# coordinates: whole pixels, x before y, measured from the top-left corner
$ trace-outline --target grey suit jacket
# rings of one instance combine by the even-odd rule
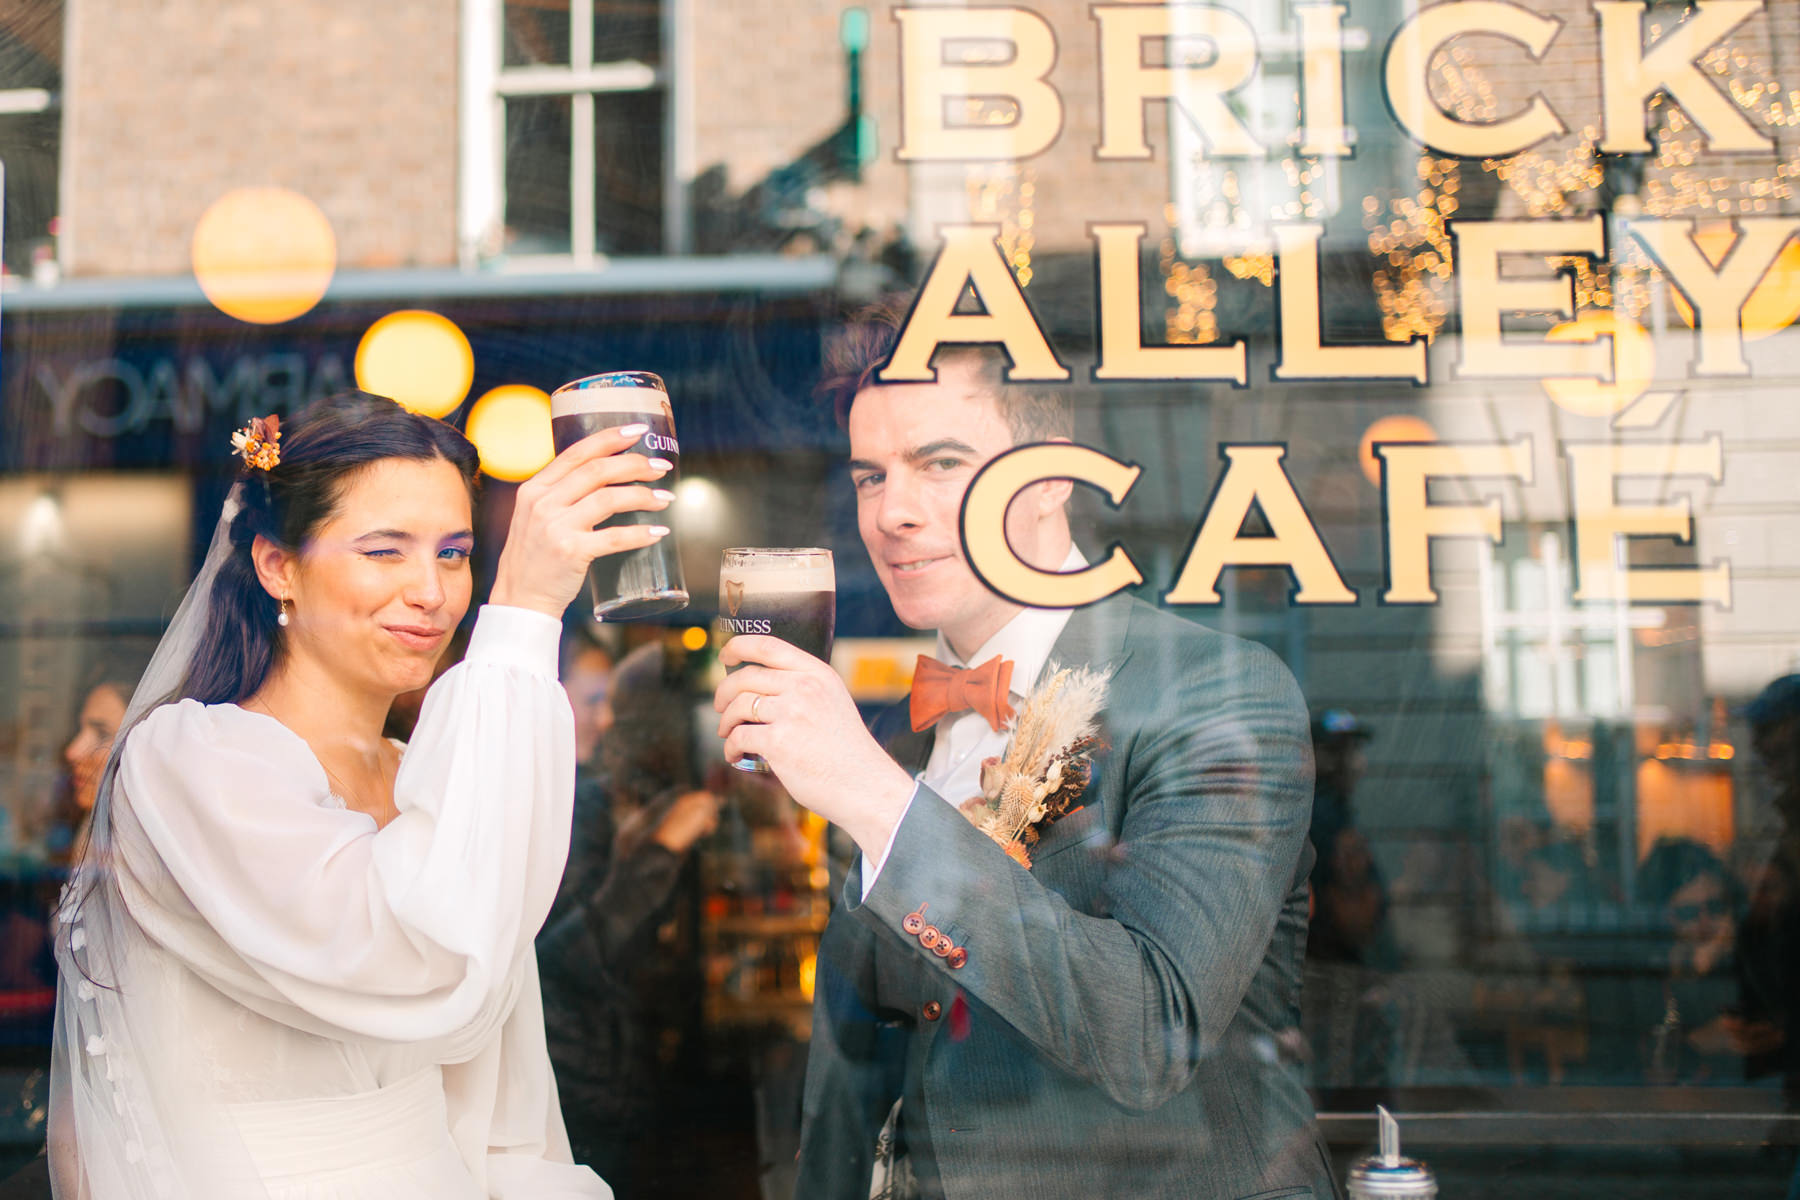
[[[1050,661],[1112,668],[1102,753],[1082,809],[1056,823],[1034,849],[1029,873],[1011,861],[952,806],[921,785],[866,902],[854,868],[820,945],[796,1197],[805,1200],[867,1198],[875,1140],[895,1099],[903,1096],[901,1132],[925,1195],[957,1198],[1255,1200],[1338,1195],[1305,1089],[1282,1049],[1297,1028],[1311,851],[1307,838],[1313,770],[1306,709],[1289,671],[1266,648],[1213,632],[1123,596],[1073,613]],[[882,714],[873,728],[904,766],[922,767],[933,735],[911,733],[903,705]],[[918,910],[964,953],[940,956],[902,926]]]

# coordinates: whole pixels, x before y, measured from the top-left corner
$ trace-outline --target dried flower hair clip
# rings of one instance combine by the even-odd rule
[[[266,471],[273,469],[280,461],[279,441],[281,436],[279,429],[279,416],[271,415],[265,418],[252,418],[246,426],[232,435],[232,445],[248,466]]]

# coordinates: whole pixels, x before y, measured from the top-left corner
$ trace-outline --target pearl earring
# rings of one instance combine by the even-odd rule
[[[278,614],[277,621],[278,625],[285,628],[289,625],[290,621],[289,616],[287,611],[288,599],[284,596],[280,602],[280,608]]]

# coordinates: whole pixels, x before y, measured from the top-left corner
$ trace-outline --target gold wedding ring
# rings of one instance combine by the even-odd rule
[[[759,713],[760,704],[768,697],[763,694],[758,694],[752,704],[751,716],[754,723],[763,723]]]

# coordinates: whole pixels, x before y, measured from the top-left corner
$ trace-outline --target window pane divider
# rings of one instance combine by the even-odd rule
[[[595,99],[593,93],[577,93],[571,99],[571,252],[576,262],[585,264],[594,260],[597,215],[596,208],[596,192]]]
[[[49,89],[37,88],[20,88],[16,89],[0,89],[0,115],[16,115],[48,112],[56,105],[56,97]]]
[[[570,4],[571,35],[570,40],[570,66],[577,70],[593,67],[594,0],[573,0]]]
[[[552,68],[514,69],[500,72],[495,89],[502,97],[570,94],[648,91],[666,84],[664,72],[648,64],[633,60],[595,65],[582,69]]]

